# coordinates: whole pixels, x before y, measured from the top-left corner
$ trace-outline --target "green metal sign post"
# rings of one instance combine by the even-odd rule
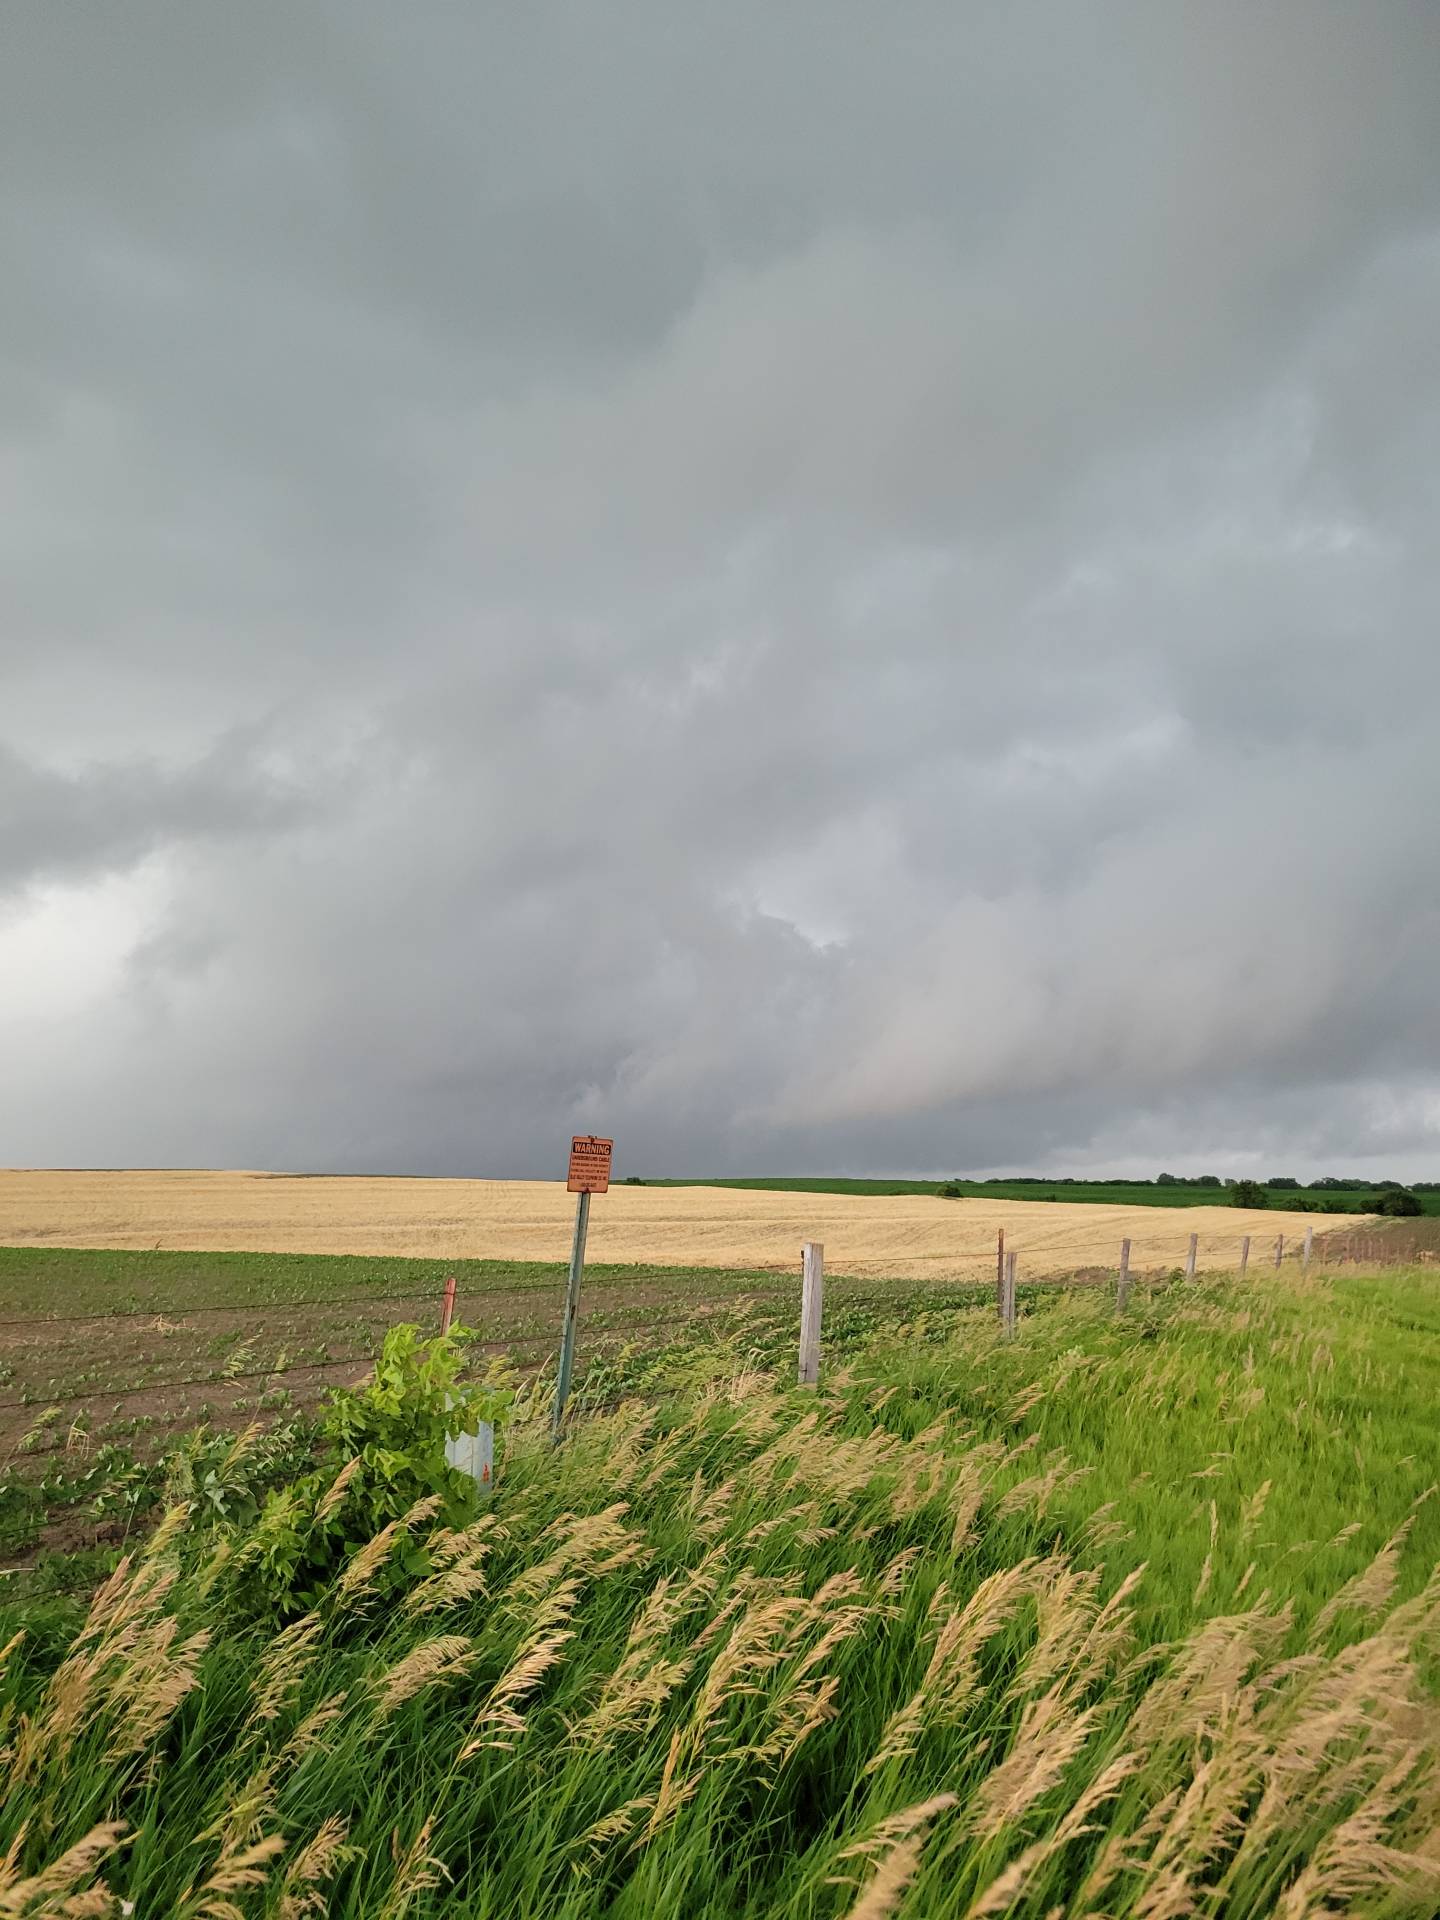
[[[567,1286],[559,1364],[553,1415],[552,1438],[559,1441],[572,1378],[590,1199],[589,1191],[582,1191],[578,1196],[574,1234]]]
[[[572,1251],[568,1276],[552,1424],[552,1443],[560,1440],[572,1381],[591,1194],[607,1192],[614,1141],[590,1136],[572,1138],[567,1188],[578,1195]]]

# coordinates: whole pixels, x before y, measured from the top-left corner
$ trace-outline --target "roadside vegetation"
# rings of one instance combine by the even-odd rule
[[[1434,1689],[1440,1648],[1440,1520],[1433,1410],[1440,1392],[1440,1286],[1422,1271],[1139,1286],[1124,1320],[1098,1290],[1035,1294],[1008,1345],[981,1303],[837,1315],[818,1393],[793,1388],[793,1328],[723,1329],[597,1369],[558,1451],[548,1445],[546,1385],[489,1361],[467,1386],[468,1335],[432,1342],[392,1329],[373,1380],[270,1432],[196,1433],[152,1466],[127,1557],[90,1601],[36,1595],[0,1608],[0,1913],[233,1916],[763,1916],[817,1920],[1023,1915],[1433,1915],[1440,1900],[1440,1798]],[[484,1409],[502,1421],[499,1483],[488,1502],[443,1463],[443,1436]]]

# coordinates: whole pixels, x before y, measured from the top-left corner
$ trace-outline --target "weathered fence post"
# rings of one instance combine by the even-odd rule
[[[997,1233],[996,1305],[998,1313],[1003,1317],[1005,1278],[1005,1233],[1002,1225]]]
[[[1016,1278],[1017,1256],[1016,1251],[1009,1251],[1006,1256],[1003,1308],[1002,1316],[1006,1337],[1013,1338],[1016,1330]]]
[[[1189,1241],[1185,1265],[1185,1277],[1192,1280],[1195,1276],[1197,1254],[1198,1248],[1198,1233],[1191,1233]]]
[[[1304,1238],[1302,1254],[1302,1267],[1308,1267],[1312,1253],[1314,1237],[1314,1225],[1307,1223]]]
[[[1246,1235],[1242,1238],[1239,1269],[1239,1275],[1243,1278],[1247,1271],[1251,1245],[1251,1236]]]
[[[802,1309],[799,1347],[798,1384],[805,1386],[818,1385],[823,1304],[823,1244],[807,1241],[802,1245]]]
[[[457,1283],[454,1275],[448,1275],[445,1281],[439,1331],[442,1336],[448,1333],[453,1319]]]
[[[1281,1267],[1284,1248],[1284,1236],[1282,1232],[1277,1238],[1274,1257],[1274,1265],[1277,1270]]]
[[[1130,1261],[1131,1242],[1128,1237],[1122,1240],[1121,1246],[1117,1292],[1117,1311],[1121,1313],[1126,1311],[1131,1286],[1129,1265]]]

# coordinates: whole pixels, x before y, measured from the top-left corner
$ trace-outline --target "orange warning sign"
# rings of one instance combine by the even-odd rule
[[[567,1189],[571,1193],[604,1193],[608,1191],[613,1147],[613,1140],[587,1136],[575,1136],[571,1143]]]

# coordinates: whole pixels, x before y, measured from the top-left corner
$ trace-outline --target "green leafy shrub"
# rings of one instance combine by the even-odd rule
[[[1245,1208],[1263,1208],[1267,1206],[1269,1197],[1267,1188],[1253,1179],[1238,1179],[1230,1190],[1230,1201],[1233,1206]]]
[[[1423,1205],[1416,1194],[1403,1188],[1391,1188],[1380,1195],[1372,1210],[1377,1214],[1388,1217],[1417,1217],[1423,1213]]]
[[[336,1390],[322,1414],[304,1471],[270,1487],[256,1503],[257,1476],[247,1476],[244,1465],[267,1445],[257,1429],[242,1437],[223,1460],[193,1463],[189,1490],[178,1480],[175,1491],[213,1512],[238,1542],[228,1573],[240,1601],[257,1611],[291,1615],[313,1606],[340,1566],[388,1528],[393,1530],[374,1583],[377,1592],[394,1590],[429,1571],[429,1561],[411,1542],[403,1521],[421,1504],[455,1528],[474,1519],[480,1494],[473,1480],[446,1462],[446,1441],[475,1430],[482,1420],[501,1425],[515,1395],[504,1384],[463,1384],[459,1378],[466,1347],[478,1336],[461,1326],[427,1340],[414,1325],[402,1324],[388,1330],[372,1376],[356,1388]]]

